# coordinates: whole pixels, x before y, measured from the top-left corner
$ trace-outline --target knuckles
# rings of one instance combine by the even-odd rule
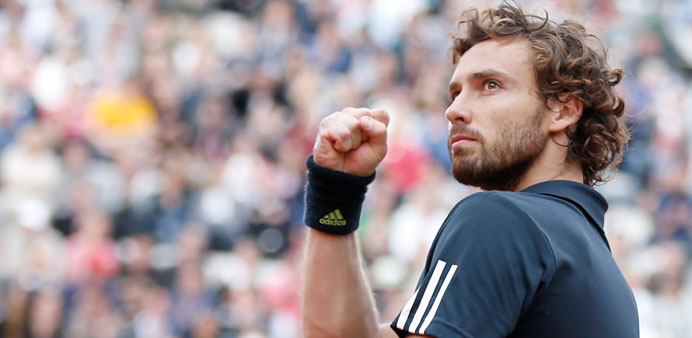
[[[364,116],[369,116],[373,119],[372,123],[378,128],[380,124],[384,124],[385,128],[384,132],[386,133],[386,127],[389,117],[386,112],[378,110],[373,110],[366,108],[360,108],[348,107],[337,111],[323,118],[318,125],[318,139],[330,139],[333,141],[338,141],[342,143],[347,142],[353,138],[354,142],[359,143],[356,138],[362,142],[368,138],[360,130],[360,119]],[[359,133],[363,135],[354,135]]]
[[[363,108],[358,109],[354,108],[346,108],[344,109],[333,113],[325,117],[320,121],[319,126],[320,131],[328,130],[333,129],[337,129],[337,125],[342,125],[351,131],[355,130],[358,124],[358,118],[356,117],[359,110],[362,110]]]

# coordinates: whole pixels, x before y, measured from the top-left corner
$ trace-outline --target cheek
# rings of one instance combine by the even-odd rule
[[[508,118],[498,118],[493,120],[491,128],[486,128],[487,132],[483,133],[484,139],[483,147],[488,151],[492,152],[511,147],[511,143],[517,142],[521,140],[516,139],[519,131],[526,127],[526,122],[507,117]]]
[[[488,121],[488,124],[483,135],[485,139],[485,143],[489,146],[495,144],[499,141],[498,140],[502,139],[504,134],[511,131],[512,127],[517,123],[512,118],[511,114],[495,114],[491,116],[492,119]]]
[[[496,109],[488,112],[487,116],[491,127],[497,128],[496,130],[513,128],[517,126],[525,125],[534,119],[539,108],[539,103],[531,97],[513,95],[512,97],[506,99],[501,102],[497,102]]]

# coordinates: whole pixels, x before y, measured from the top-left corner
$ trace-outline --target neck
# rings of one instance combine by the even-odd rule
[[[528,187],[542,182],[554,180],[565,180],[583,183],[583,172],[579,163],[570,162],[566,160],[567,152],[567,148],[559,144],[553,140],[549,139],[544,150],[538,156],[526,172],[511,189],[513,191],[521,191]]]

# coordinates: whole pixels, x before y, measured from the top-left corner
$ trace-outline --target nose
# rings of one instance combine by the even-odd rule
[[[449,122],[453,125],[460,123],[467,124],[471,124],[471,113],[468,105],[464,104],[464,100],[462,94],[458,94],[452,102],[445,111],[445,115]]]

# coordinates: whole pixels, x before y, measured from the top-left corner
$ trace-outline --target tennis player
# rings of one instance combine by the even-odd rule
[[[355,234],[365,191],[386,152],[388,113],[382,110],[347,108],[323,118],[308,166],[305,221],[309,227],[304,280],[303,321],[306,337],[639,337],[638,316],[634,296],[614,261],[603,228],[606,200],[591,186],[605,180],[605,171],[620,163],[629,134],[623,120],[624,103],[613,87],[621,81],[622,70],[609,68],[603,46],[579,24],[568,21],[557,23],[543,16],[524,13],[516,4],[504,3],[497,8],[481,12],[474,9],[463,13],[452,46],[454,69],[449,86],[451,102],[444,115],[449,122],[448,148],[455,178],[461,183],[483,189],[457,203],[442,225],[428,253],[426,264],[414,291],[396,318],[379,318],[364,272]]]

